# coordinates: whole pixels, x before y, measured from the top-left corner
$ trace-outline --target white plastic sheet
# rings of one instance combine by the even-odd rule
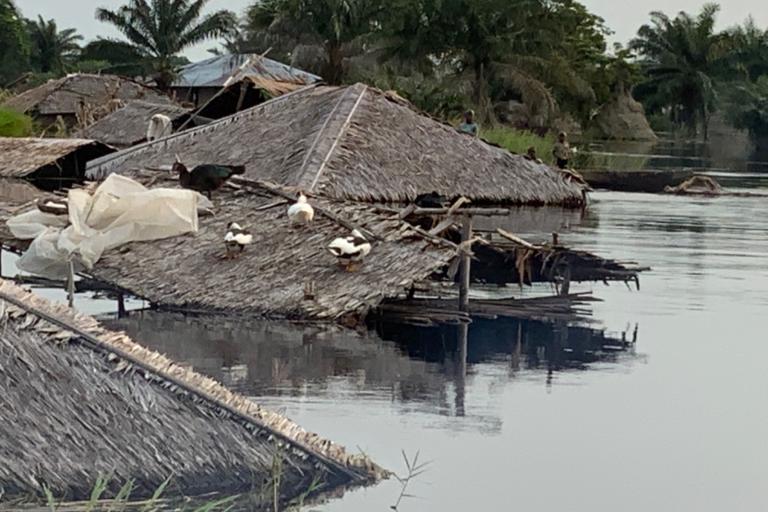
[[[20,239],[34,239],[29,248],[18,262],[19,269],[37,275],[52,278],[62,278],[67,275],[70,258],[74,261],[77,269],[91,269],[104,252],[130,242],[158,240],[198,231],[198,208],[208,209],[213,205],[205,198],[192,190],[166,189],[148,189],[139,183],[123,176],[112,174],[98,187],[93,195],[81,189],[70,190],[68,195],[69,213],[68,218],[34,211],[12,217],[7,224],[14,236]]]

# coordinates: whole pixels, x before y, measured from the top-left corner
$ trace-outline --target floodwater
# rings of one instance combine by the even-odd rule
[[[655,269],[642,277],[640,293],[619,285],[593,287],[603,302],[594,305],[593,319],[605,327],[607,339],[594,331],[532,323],[478,321],[469,327],[466,355],[454,332],[388,328],[362,337],[269,323],[242,325],[229,321],[207,322],[151,313],[116,323],[141,341],[179,358],[296,420],[305,427],[355,449],[360,448],[389,469],[405,473],[401,451],[431,463],[427,472],[415,479],[400,511],[533,510],[601,511],[696,510],[767,511],[768,445],[768,341],[764,321],[768,308],[768,201],[764,198],[701,199],[618,193],[596,193],[590,211],[564,236],[567,243],[613,257],[636,260]],[[395,480],[368,489],[356,490],[312,509],[329,512],[388,510],[401,490]],[[635,345],[621,344],[622,331],[626,341],[638,337]]]
[[[479,321],[469,326],[466,346],[454,329],[423,330],[385,326],[366,335],[279,323],[200,319],[148,312],[112,322],[142,342],[215,377],[266,406],[283,412],[306,428],[354,449],[361,449],[386,468],[405,474],[401,451],[430,463],[426,472],[414,480],[398,510],[451,512],[516,510],[537,511],[768,511],[768,338],[765,321],[768,306],[768,198],[693,198],[621,193],[596,192],[585,215],[562,215],[564,243],[654,268],[642,276],[640,292],[617,285],[580,285],[605,301],[593,305],[592,328],[531,322]],[[402,488],[393,480],[310,507],[323,512],[386,511],[395,503]],[[767,187],[763,174],[744,171],[728,175],[732,187]]]

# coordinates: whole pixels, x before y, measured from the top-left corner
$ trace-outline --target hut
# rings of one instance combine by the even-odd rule
[[[179,128],[189,117],[190,110],[181,106],[170,104],[158,104],[137,100],[128,102],[125,106],[114,112],[105,116],[91,125],[77,132],[76,137],[93,139],[118,148],[127,148],[146,141],[147,130],[150,119],[157,114],[168,116],[172,121],[174,129]],[[202,118],[197,118],[199,123]]]
[[[228,54],[214,57],[182,67],[170,90],[178,100],[191,103],[197,108],[201,108],[200,115],[212,118],[220,118],[245,108],[249,108],[272,98],[320,81],[320,77],[260,55],[248,54]]]
[[[60,116],[69,127],[74,126],[85,117],[101,117],[99,113],[107,113],[117,107],[120,103],[138,99],[158,104],[173,104],[169,97],[157,91],[132,80],[113,75],[72,74],[62,78],[49,81],[42,85],[24,92],[5,101],[1,107],[12,109],[29,115],[45,126],[52,125]]]
[[[307,432],[286,418],[265,409],[211,380],[133,342],[127,335],[107,330],[92,318],[43,299],[5,281],[0,281],[0,316],[4,326],[0,339],[3,367],[0,406],[9,419],[0,425],[0,481],[4,498],[39,495],[47,488],[54,496],[75,500],[87,499],[96,481],[107,474],[113,476],[104,498],[116,495],[121,483],[134,482],[132,497],[149,497],[172,475],[174,489],[186,496],[217,492],[263,491],[260,497],[275,508],[319,483],[324,490],[343,484],[366,484],[386,475],[365,456],[350,455],[341,447]]]
[[[317,217],[310,227],[291,227],[285,211],[294,193],[281,187],[239,178],[235,188],[220,191],[215,195],[216,215],[199,217],[197,233],[147,242],[130,243],[108,251],[83,275],[93,281],[103,283],[120,293],[141,297],[159,307],[181,310],[333,322],[357,325],[385,302],[406,300],[416,289],[448,293],[462,275],[459,266],[471,247],[478,261],[469,278],[477,284],[530,284],[534,282],[563,282],[563,275],[573,275],[572,281],[635,281],[640,269],[558,246],[504,243],[487,236],[462,242],[453,218],[428,231],[407,220],[398,210],[364,203],[312,197]],[[348,235],[352,228],[359,228],[374,246],[358,273],[341,270],[326,247],[334,238]],[[223,237],[230,222],[239,222],[252,232],[255,241],[235,260],[225,259]],[[166,172],[142,171],[130,175],[151,187],[179,186]],[[22,251],[28,243],[10,238],[3,239],[7,247]],[[450,309],[457,310],[455,301],[450,301]],[[573,274],[563,273],[573,265]],[[423,213],[415,210],[410,217]],[[504,303],[493,307],[502,310]]]
[[[27,180],[41,188],[51,190],[83,181],[87,162],[115,151],[110,146],[93,140],[77,139],[1,138],[0,139],[0,152],[3,156],[0,166],[0,177]]]
[[[558,171],[472,137],[460,134],[453,128],[422,114],[400,98],[361,84],[348,87],[308,86],[207,125],[175,134],[163,140],[137,146],[91,163],[88,173],[94,177],[140,168],[170,166],[176,153],[189,165],[213,162],[246,165],[248,177],[298,188],[331,198],[372,202],[405,202],[414,200],[418,194],[435,191],[449,198],[464,196],[478,203],[579,206],[585,203],[584,187]]]

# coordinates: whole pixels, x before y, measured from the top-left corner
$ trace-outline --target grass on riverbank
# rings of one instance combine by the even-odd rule
[[[0,109],[0,137],[27,137],[33,135],[33,122],[30,117],[11,110],[4,109]]]
[[[481,137],[489,142],[496,144],[511,152],[519,154],[525,154],[529,147],[534,147],[538,158],[549,164],[553,163],[552,149],[555,143],[555,139],[553,135],[549,135],[541,137],[529,131],[505,127],[499,127],[495,128],[487,129],[481,131]]]

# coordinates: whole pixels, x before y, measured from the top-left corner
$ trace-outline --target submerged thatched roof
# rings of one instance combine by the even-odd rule
[[[419,113],[402,100],[361,84],[345,88],[310,86],[199,128],[185,131],[155,142],[138,146],[92,163],[88,172],[95,177],[132,169],[170,165],[176,153],[189,165],[214,162],[247,165],[247,177],[300,188],[337,199],[390,202],[412,201],[418,194],[435,191],[450,197],[465,196],[477,201],[499,203],[580,205],[583,201],[583,189],[546,165],[536,163],[474,138],[460,134],[454,129]]]
[[[380,470],[364,457],[350,457],[342,448],[305,431],[286,418],[263,409],[248,399],[233,393],[216,382],[176,364],[161,355],[136,344],[124,334],[106,330],[93,319],[33,295],[5,281],[0,281],[0,319],[4,327],[0,336],[3,376],[0,388],[0,405],[7,420],[0,423],[0,483],[5,497],[41,493],[45,486],[57,496],[85,499],[98,478],[110,474],[118,484],[134,480],[134,496],[149,496],[171,475],[175,486],[183,494],[270,487],[275,459],[282,459],[282,499],[305,491],[315,477],[330,486],[345,482],[363,482],[381,476]],[[115,487],[104,496],[116,493]]]
[[[74,115],[78,113],[80,100],[92,105],[102,105],[113,99],[124,101],[133,100],[143,100],[161,104],[172,104],[170,98],[150,88],[128,79],[113,75],[72,74],[56,80],[52,80],[42,85],[24,92],[4,102],[1,107],[9,108],[20,112],[46,116],[65,115]]]
[[[0,138],[0,176],[8,178],[24,178],[47,166],[55,165],[61,160],[71,155],[80,153],[79,163],[82,171],[88,160],[111,153],[114,149],[97,141],[81,139],[51,139],[29,138]]]
[[[80,137],[97,140],[113,146],[123,148],[135,145],[146,140],[147,127],[152,116],[159,114],[167,115],[173,121],[182,117],[189,113],[189,109],[174,104],[159,104],[142,101],[131,101],[122,108],[102,118],[90,126],[80,131],[76,135]]]
[[[348,225],[353,225],[367,231],[375,247],[358,272],[344,272],[326,247],[335,237],[348,236],[350,230],[339,222],[318,213],[313,225],[303,228],[292,228],[286,214],[288,204],[282,196],[258,186],[255,190],[221,191],[215,194],[216,214],[199,218],[199,233],[147,243],[134,243],[106,253],[88,274],[160,305],[174,308],[332,321],[348,314],[362,316],[386,298],[401,295],[415,282],[428,278],[433,272],[447,265],[457,254],[450,241],[440,246],[417,234],[412,226],[395,217],[378,214],[371,206],[359,203],[346,203],[314,198],[313,203],[317,211],[326,211]],[[238,222],[253,233],[254,241],[237,260],[224,260],[224,235],[230,222]],[[304,298],[307,285],[314,288],[314,299]],[[177,186],[162,181],[156,185]]]

